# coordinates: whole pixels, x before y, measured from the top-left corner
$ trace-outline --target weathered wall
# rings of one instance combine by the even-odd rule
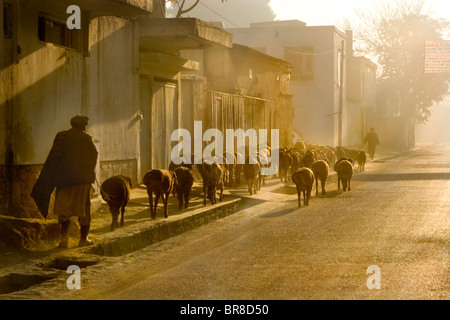
[[[282,93],[281,80],[287,70],[287,66],[281,66],[279,61],[255,51],[247,47],[235,45],[232,49],[222,49],[214,48],[205,50],[205,71],[208,81],[208,89],[233,94],[242,94],[247,96],[260,98],[268,101],[267,103],[252,102],[252,105],[245,106],[246,110],[252,108],[246,117],[246,129],[250,128],[257,129],[263,128],[280,130],[280,146],[285,146],[290,147],[292,144],[292,124],[293,112],[292,97],[284,92]]]
[[[284,60],[284,47],[314,47],[314,80],[291,80],[291,91],[293,95],[293,103],[295,112],[294,127],[302,133],[305,140],[315,144],[337,145],[338,137],[338,117],[337,113],[339,109],[339,89],[337,85],[338,75],[338,56],[337,51],[341,46],[341,41],[346,37],[334,27],[307,27],[298,23],[276,22],[257,24],[253,27],[245,29],[225,29],[234,35],[234,42],[262,50],[267,54]],[[345,108],[346,100],[344,96],[344,110]]]
[[[8,145],[10,130],[8,130],[9,112],[12,107],[11,99],[12,93],[13,66],[14,57],[13,48],[15,43],[15,39],[6,39],[3,30],[0,33],[0,213],[6,212],[10,201],[10,195],[9,191],[10,187],[9,183],[11,174],[7,169],[9,152],[9,147]],[[0,0],[0,16],[1,26],[3,27],[4,8],[3,4],[3,0]]]
[[[4,32],[0,32],[0,100],[0,166],[6,164],[6,102],[10,95],[8,91],[12,90],[11,89],[11,73],[6,70],[11,70],[10,66],[11,62],[10,52],[12,45],[12,40],[5,38]],[[3,27],[3,0],[0,0],[0,22]]]
[[[346,141],[345,145],[354,147],[361,146],[362,142],[361,136],[363,131],[364,120],[363,115],[364,117],[363,110],[359,101],[351,100],[347,100],[347,112]]]
[[[39,5],[35,2],[14,2],[14,46],[17,50],[14,56],[14,61],[1,70],[2,76],[10,93],[7,104],[9,108],[6,116],[9,130],[6,145],[10,144],[10,150],[14,167],[9,172],[12,176],[12,184],[10,197],[12,210],[19,215],[30,216],[34,204],[23,193],[30,190],[37,176],[36,170],[30,168],[34,165],[43,163],[52,144],[54,133],[67,127],[70,116],[79,113],[81,101],[81,77],[78,71],[81,67],[82,55],[74,50],[67,50],[61,47],[46,44],[38,40],[37,32]]]
[[[83,56],[81,52],[66,49],[62,47],[45,43],[39,40],[37,34],[39,3],[35,2],[20,2],[18,9],[18,43],[22,51],[18,58],[18,62],[16,66],[16,76],[14,80],[14,108],[13,135],[12,139],[15,165],[39,164],[44,162],[52,144],[54,136],[58,131],[70,128],[69,119],[75,115],[81,113],[82,97],[82,78]]]
[[[134,67],[137,63],[135,52],[138,45],[135,35],[137,28],[134,24],[122,19],[110,17],[100,17],[91,22],[90,40],[91,44],[90,56],[86,60],[85,83],[86,89],[85,108],[88,115],[91,119],[90,132],[98,142],[97,147],[99,152],[100,170],[99,180],[103,181],[115,174],[124,174],[132,177],[133,183],[137,183],[137,167],[139,151],[139,102],[137,98],[139,94],[139,75]]]
[[[334,121],[335,127],[334,144],[330,145],[339,145],[339,135],[342,134],[342,145],[344,146],[349,144],[348,128],[350,124],[348,115],[349,111],[347,107],[347,68],[348,58],[346,54],[346,35],[339,31],[334,27],[328,27],[328,32],[333,38],[333,48],[329,48],[333,51],[332,58],[330,57],[330,62],[333,67],[334,75],[333,81],[334,85],[333,87],[334,97],[334,114],[335,112]],[[340,100],[342,100],[342,133],[339,132],[339,120]],[[341,67],[342,61],[342,56],[344,59],[343,64]],[[341,81],[341,75],[342,77],[342,84]]]
[[[270,102],[266,104],[265,113],[262,115],[257,112],[252,117],[257,118],[256,125],[255,129],[263,128],[279,130],[279,145],[285,147],[293,147],[292,135],[294,108],[293,109],[292,98],[289,94],[283,94],[281,88],[281,80],[287,70],[279,65],[277,62],[254,55],[250,52],[233,50],[233,60],[234,64],[232,69],[235,73],[236,85],[239,88],[244,88],[248,95],[265,99]],[[268,137],[270,140],[270,132],[268,132]]]
[[[194,121],[202,121],[202,123],[206,123],[205,113],[206,83],[206,79],[203,77],[191,75],[182,75],[181,86],[182,87],[181,94],[181,122],[180,127],[188,130],[191,134],[191,142],[193,148],[194,140]]]
[[[369,132],[369,128],[375,126],[376,122],[376,65],[364,58],[360,57],[356,58],[350,58],[347,70],[347,116],[348,120],[347,133],[347,145],[352,146],[362,146],[365,135]]]
[[[59,131],[70,128],[70,118],[78,114],[87,115],[90,119],[88,133],[94,137],[99,154],[97,177],[100,182],[110,176],[119,173],[128,175],[136,181],[139,151],[138,147],[139,129],[137,98],[139,83],[139,77],[136,66],[136,57],[137,45],[134,24],[121,18],[107,17],[97,18],[91,21],[89,34],[90,56],[85,58],[82,52],[38,40],[38,15],[40,11],[38,2],[27,1],[17,3],[17,43],[20,53],[15,64],[1,69],[2,88],[12,88],[11,100],[14,106],[12,115],[11,142],[14,163],[11,202],[11,212],[3,212],[17,216],[39,217],[34,204],[30,198],[29,194],[52,145],[55,134]],[[7,77],[9,71],[14,75],[14,82]],[[0,148],[5,149],[5,139],[1,139]],[[4,122],[1,123],[0,132],[5,133]],[[4,186],[2,169],[0,188]],[[6,101],[0,101],[0,105],[4,106]],[[2,159],[0,164],[4,164],[6,160]],[[1,203],[5,203],[4,194]],[[2,57],[5,50],[2,46]]]

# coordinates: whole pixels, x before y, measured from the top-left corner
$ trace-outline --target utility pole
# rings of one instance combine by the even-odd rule
[[[344,70],[345,48],[345,44],[344,40],[342,40],[341,45],[341,49],[340,70],[340,75],[339,73],[340,81],[339,103],[339,110],[338,114],[339,118],[338,131],[338,145],[342,147],[343,123],[342,125],[343,107],[343,98],[344,90],[343,92],[344,84]]]

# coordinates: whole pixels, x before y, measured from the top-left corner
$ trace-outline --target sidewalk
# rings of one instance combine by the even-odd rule
[[[192,190],[189,208],[178,210],[178,198],[171,194],[168,203],[168,219],[164,219],[162,199],[159,200],[156,220],[151,220],[149,202],[145,186],[141,185],[132,189],[130,200],[124,215],[124,226],[116,228],[114,232],[110,230],[112,219],[108,206],[100,197],[93,199],[93,206],[99,209],[93,209],[91,227],[89,237],[94,241],[94,245],[81,249],[111,255],[119,255],[121,249],[105,249],[112,244],[118,245],[118,239],[130,238],[144,230],[154,233],[153,242],[162,240],[166,234],[170,236],[201,224],[206,223],[208,219],[216,219],[231,213],[235,210],[239,201],[239,196],[230,194],[227,189],[224,193],[224,201],[212,206],[209,200],[206,206],[203,205],[202,184],[196,180]],[[78,250],[79,232],[78,221],[73,217],[69,232],[69,249],[59,249],[60,227],[56,217],[51,211],[46,220],[34,219],[18,219],[6,216],[0,216],[0,228],[1,240],[6,243],[0,242],[0,269],[19,263],[45,257],[67,251]],[[135,247],[126,250],[138,250],[139,244]]]

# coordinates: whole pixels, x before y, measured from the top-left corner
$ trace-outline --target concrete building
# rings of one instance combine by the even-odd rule
[[[205,112],[185,116],[186,126],[192,125],[192,119],[203,121],[205,128],[216,128],[225,133],[225,129],[268,129],[268,141],[270,145],[270,129],[279,129],[279,146],[292,146],[292,123],[293,113],[292,96],[289,89],[289,78],[293,67],[286,61],[267,55],[243,45],[234,44],[232,48],[217,47],[215,48],[209,47],[202,50],[182,50],[182,56],[191,58],[200,62],[200,70],[196,72],[183,72],[183,102],[185,106],[194,104],[201,99],[194,97],[193,92],[203,94]],[[191,110],[203,110],[195,107]]]
[[[152,13],[152,1],[112,1],[108,0],[86,1],[33,1],[1,0],[0,6],[3,29],[0,33],[0,75],[0,108],[1,112],[0,131],[1,168],[0,185],[0,206],[2,213],[28,217],[40,217],[29,195],[51,147],[56,132],[70,128],[69,118],[81,113],[90,117],[89,133],[94,137],[100,156],[97,171],[98,178],[119,171],[134,175],[135,182],[139,142],[137,138],[138,126],[132,122],[139,114],[138,92],[139,75],[137,71],[139,42],[137,35],[138,24],[128,17]],[[66,12],[69,5],[79,5],[81,12],[81,29],[67,29],[66,21],[70,15]]]
[[[377,127],[376,89],[377,91],[376,79],[377,65],[364,57],[355,57],[353,54],[353,48],[352,41],[353,37],[351,31],[346,31],[347,39],[347,107],[343,115],[344,129],[346,132],[348,146],[358,147],[362,145],[366,134],[368,133],[371,127]]]
[[[352,146],[360,146],[363,142],[365,136],[371,127],[376,127],[377,121],[376,94],[376,65],[365,57],[354,57],[348,60],[347,72],[348,76],[347,81],[347,111],[344,117],[347,124],[343,126],[347,131],[347,145]]]
[[[142,177],[149,168],[168,167],[167,155],[171,145],[169,132],[180,122],[180,70],[194,70],[199,67],[196,62],[179,58],[179,49],[215,45],[232,46],[232,36],[221,29],[194,19],[178,19],[172,22],[165,18],[165,0],[102,0],[82,1],[50,0],[34,1],[0,0],[0,25],[4,27],[0,34],[0,213],[20,217],[41,217],[30,197],[30,193],[51,148],[55,134],[70,127],[69,119],[78,113],[90,117],[88,132],[94,137],[99,156],[96,173],[99,183],[114,174],[123,174],[131,177],[134,184],[142,181]],[[70,5],[78,5],[81,10],[81,29],[68,29],[65,22],[69,16],[66,11]]]
[[[140,38],[140,110],[142,118],[140,136],[141,174],[140,179],[150,168],[168,168],[171,158],[172,148],[179,142],[171,141],[172,132],[179,128],[186,128],[192,132],[193,121],[189,115],[197,114],[195,119],[200,119],[205,112],[204,99],[196,99],[190,104],[183,101],[182,96],[182,90],[187,84],[182,77],[182,72],[197,72],[203,67],[197,58],[185,58],[180,55],[180,50],[203,50],[203,48],[232,48],[232,35],[217,27],[194,18],[182,18],[180,19],[141,19]],[[200,86],[198,94],[203,95],[203,88]],[[185,90],[191,90],[187,86]]]
[[[248,46],[267,54],[290,62],[293,66],[293,73],[290,80],[295,113],[294,122],[294,134],[311,143],[335,146],[339,144],[345,145],[349,142],[346,130],[342,130],[342,137],[340,133],[340,122],[345,125],[344,120],[340,121],[340,109],[343,116],[347,106],[346,89],[346,57],[341,55],[345,52],[346,44],[346,35],[334,26],[309,26],[298,20],[279,21],[256,23],[250,24],[250,28],[231,28],[226,30],[234,35],[234,42]],[[343,61],[343,68],[340,66]]]

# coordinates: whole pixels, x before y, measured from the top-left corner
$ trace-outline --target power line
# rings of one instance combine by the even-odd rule
[[[272,44],[279,47],[280,48],[282,48],[291,53],[307,56],[318,56],[327,54],[337,51],[335,50],[339,50],[339,48],[335,48],[331,50],[325,52],[315,53],[304,53],[295,51],[288,49],[285,47],[279,46],[273,43]]]
[[[202,1],[198,2],[214,13],[225,20],[226,21],[233,25],[234,26],[238,28],[242,28],[236,24],[223,16],[205,4]]]

